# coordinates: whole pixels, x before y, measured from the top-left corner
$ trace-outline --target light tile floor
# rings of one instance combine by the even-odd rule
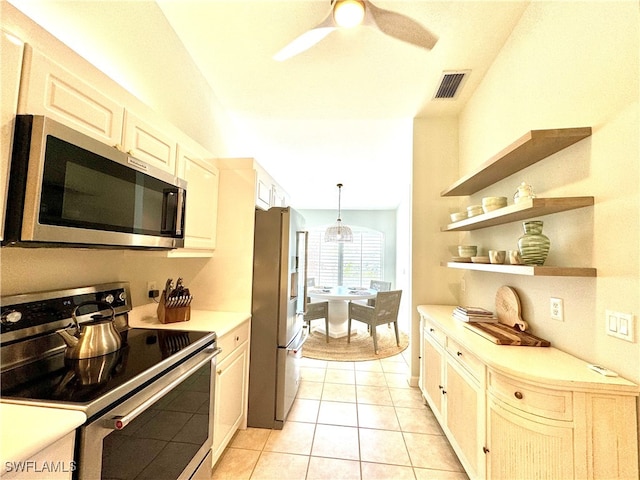
[[[424,404],[419,390],[408,386],[406,372],[408,367],[403,353],[386,359],[361,362],[329,362],[303,358],[301,386],[283,430],[250,428],[238,431],[214,469],[212,479],[291,480],[349,479],[358,480],[382,479],[405,480],[424,480],[428,479],[469,480],[429,408]]]

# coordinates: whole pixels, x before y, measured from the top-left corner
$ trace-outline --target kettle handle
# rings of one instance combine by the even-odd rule
[[[106,302],[102,301],[86,301],[77,305],[73,310],[71,316],[72,316],[73,326],[78,330],[80,329],[80,325],[77,319],[76,312],[77,314],[78,309],[86,305],[91,305],[89,304],[100,306],[105,306],[111,309],[111,315],[112,321],[115,317],[115,310],[112,305]]]

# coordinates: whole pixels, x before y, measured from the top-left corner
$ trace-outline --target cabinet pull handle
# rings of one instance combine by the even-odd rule
[[[515,398],[519,399],[519,400],[523,399],[523,395],[520,391],[516,391],[514,394]]]
[[[457,356],[459,356],[459,357],[463,355],[464,354],[460,351],[457,351]]]
[[[438,386],[439,390],[443,390],[444,387],[441,385]]]
[[[486,455],[487,454],[491,451],[485,446],[483,446],[483,451]]]
[[[236,336],[235,340],[237,343],[240,339],[240,337],[238,336]]]
[[[447,391],[443,389],[442,392],[443,395],[446,395],[447,393]]]

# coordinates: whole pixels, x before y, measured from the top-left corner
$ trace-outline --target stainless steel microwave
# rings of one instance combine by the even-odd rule
[[[14,142],[7,193],[5,231],[3,246],[69,246],[173,249],[183,246],[186,199],[186,182],[172,175],[44,116],[16,115]]]

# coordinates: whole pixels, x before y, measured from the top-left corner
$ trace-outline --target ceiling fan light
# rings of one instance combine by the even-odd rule
[[[337,0],[333,12],[336,23],[341,27],[350,28],[359,25],[362,21],[364,17],[365,11],[364,3],[360,0]]]

